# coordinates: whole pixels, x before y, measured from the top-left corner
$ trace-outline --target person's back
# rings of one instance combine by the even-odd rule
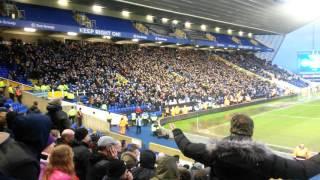
[[[40,114],[30,113],[32,114],[24,115],[19,115],[15,116],[15,118],[10,124],[14,136],[16,141],[24,143],[34,154],[36,156],[39,158],[41,153],[47,145],[49,137],[51,126],[52,128],[52,123],[49,117],[45,115],[41,114]],[[7,118],[9,118],[8,115]]]
[[[9,134],[2,132],[0,132],[0,174],[6,177],[9,177],[19,179],[37,180],[40,170],[39,161],[33,156],[31,152],[28,151],[28,148],[21,143],[16,142],[16,141],[9,137]]]
[[[88,171],[86,176],[86,180],[101,180],[106,174],[106,169],[108,168],[109,160],[106,156],[99,152],[94,152],[90,155],[89,160],[88,167]]]
[[[165,180],[163,179],[172,180],[178,180],[179,178],[179,174],[175,158],[170,156],[166,156],[159,158],[159,160],[157,162],[156,172],[155,176],[150,180]]]
[[[155,176],[155,169],[156,157],[155,153],[149,150],[146,150],[142,152],[140,156],[140,166],[132,170],[132,173],[134,180],[148,180]]]
[[[211,178],[217,177],[220,180],[231,180],[235,179],[246,180],[267,180],[271,178],[296,179],[307,179],[319,173],[320,173],[320,154],[313,157],[308,160],[302,161],[292,160],[281,157],[275,154],[268,148],[264,145],[251,140],[253,133],[253,123],[252,119],[245,115],[235,115],[231,120],[230,136],[221,140],[211,144],[191,143],[185,136],[180,129],[174,129],[173,134],[176,142],[179,148],[185,156],[193,159],[198,162],[211,167]],[[171,126],[172,130],[174,128],[172,124]]]
[[[72,149],[74,153],[74,157],[75,169],[77,175],[80,179],[81,180],[85,180],[87,171],[88,160],[91,153],[90,153],[88,144],[90,140],[90,137],[87,130],[84,128],[80,128],[75,131],[75,141],[73,145],[72,144]]]
[[[70,128],[71,124],[69,120],[68,119],[68,115],[63,110],[62,112],[61,101],[59,100],[55,100],[50,102],[49,103],[47,107],[48,112],[48,116],[50,116],[51,120],[53,123],[53,129],[57,129],[61,132],[65,129],[66,129]]]

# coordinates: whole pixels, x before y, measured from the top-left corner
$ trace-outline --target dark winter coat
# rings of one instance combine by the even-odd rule
[[[72,146],[73,151],[74,155],[74,161],[76,174],[79,178],[81,180],[85,180],[86,178],[87,168],[89,161],[88,161],[91,154],[91,153],[87,144],[83,142],[74,142]]]
[[[305,180],[320,173],[320,156],[319,154],[306,161],[300,161],[281,157],[275,154],[269,149],[265,145],[257,143],[248,139],[240,140],[236,138],[226,138],[220,141],[208,145],[200,143],[192,143],[188,140],[180,129],[174,129],[173,133],[176,143],[184,155],[195,160],[195,161],[200,162],[207,166],[211,166],[211,179],[214,175],[220,180],[231,180],[235,179],[240,180],[267,180],[271,178],[294,179]]]
[[[136,180],[149,180],[153,177],[155,176],[155,169],[151,169],[140,167],[138,167],[132,170],[133,179]]]
[[[0,146],[0,179],[2,179],[1,175],[2,176],[10,177],[14,178],[18,180],[38,180],[38,176],[40,171],[39,160],[36,159],[24,144],[16,142],[11,138],[9,138],[3,142]]]
[[[47,107],[48,113],[46,114],[50,117],[53,124],[52,130],[53,129],[57,129],[61,132],[65,129],[67,129],[71,127],[71,123],[68,118],[68,116],[66,112],[62,111],[62,107],[59,105],[53,105],[49,104]]]
[[[87,176],[87,180],[101,180],[105,177],[107,172],[108,166],[110,159],[108,159],[104,154],[97,152],[93,152],[89,158],[88,171]]]
[[[47,145],[51,127],[52,127],[52,123],[49,117],[45,115],[41,114],[30,114],[25,116],[23,115],[17,115],[15,119],[11,124],[13,133],[16,141],[24,143],[39,159],[41,153]]]

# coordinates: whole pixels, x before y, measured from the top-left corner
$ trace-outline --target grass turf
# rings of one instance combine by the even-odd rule
[[[176,127],[180,128],[186,132],[208,136],[219,137],[228,136],[230,126],[229,121],[234,114],[239,113],[243,113],[252,117],[255,124],[254,139],[259,141],[277,146],[282,146],[286,148],[293,148],[302,142],[312,151],[320,151],[320,142],[319,144],[320,136],[320,100],[316,97],[308,100],[299,98],[295,98],[279,100],[267,103],[240,108],[233,110],[205,115],[188,119],[181,121],[175,122]]]

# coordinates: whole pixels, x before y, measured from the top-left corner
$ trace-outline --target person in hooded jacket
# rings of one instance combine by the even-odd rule
[[[123,161],[116,159],[109,161],[109,165],[107,169],[106,170],[106,176],[101,180],[133,180],[133,178],[132,174],[126,167],[125,163]]]
[[[232,180],[236,179],[241,180],[268,180],[272,178],[293,179],[306,180],[320,173],[320,154],[317,155],[307,160],[303,161],[283,158],[275,154],[268,148],[265,145],[252,141],[253,130],[254,126],[253,120],[247,116],[242,114],[238,114],[232,117],[230,131],[231,135],[221,140],[211,144],[193,143],[189,141],[180,129],[176,129],[172,123],[170,126],[173,131],[174,138],[179,148],[185,156],[193,159],[198,162],[202,163],[206,166],[212,167],[210,175],[212,180],[216,176],[220,180]]]
[[[110,161],[118,158],[118,153],[115,146],[118,142],[111,137],[109,136],[103,136],[101,137],[100,137],[97,143],[98,149],[98,151],[93,152],[89,158],[88,171],[87,176],[87,180],[99,180],[103,179],[106,175],[107,171],[106,171],[109,167],[109,163]]]
[[[88,130],[84,128],[80,128],[75,130],[75,134],[74,136],[75,140],[73,144],[72,143],[72,147],[74,155],[74,162],[76,173],[80,180],[86,180],[87,167],[88,163],[89,157],[91,154],[89,147],[90,139],[90,137],[88,133]]]
[[[160,158],[159,158],[157,162],[156,174],[155,175],[151,180],[179,180],[180,177],[179,176],[178,168],[176,162],[176,158],[171,156],[165,156]]]
[[[0,180],[7,179],[15,179],[15,180],[19,179],[24,180],[38,180],[38,176],[40,171],[39,160],[35,158],[33,154],[29,150],[23,143],[20,143],[11,138],[9,134],[5,132],[0,132]]]
[[[71,127],[71,123],[66,112],[62,111],[61,100],[57,99],[48,103],[47,109],[48,111],[47,115],[50,117],[52,122],[53,122],[53,126],[52,129],[58,129],[60,132],[61,134],[64,129],[68,129]]]
[[[30,150],[34,154],[37,159],[40,159],[40,155],[43,150],[47,147],[48,143],[49,136],[52,125],[52,123],[49,117],[45,115],[41,114],[36,114],[32,113],[34,114],[22,115],[17,115],[11,123],[11,127],[16,141],[24,143]]]
[[[136,168],[133,169],[132,172],[134,180],[148,180],[155,176],[155,170],[156,156],[154,152],[150,150],[146,150],[142,152],[140,156],[140,163],[139,161],[140,166]]]
[[[138,145],[134,144],[130,144],[132,145],[128,146],[127,151],[125,151],[125,152],[121,154],[121,158],[120,159],[124,161],[128,169],[130,170],[136,167],[138,163],[138,158],[140,155],[140,153]]]

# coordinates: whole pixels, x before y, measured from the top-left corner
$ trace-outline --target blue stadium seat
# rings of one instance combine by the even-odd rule
[[[55,24],[59,24],[73,26],[79,26],[73,18],[73,14],[71,10],[66,10],[41,6],[26,4],[17,3],[17,7],[21,10],[25,10],[25,19],[27,20],[39,22],[43,22]],[[43,15],[47,14],[47,16]]]

